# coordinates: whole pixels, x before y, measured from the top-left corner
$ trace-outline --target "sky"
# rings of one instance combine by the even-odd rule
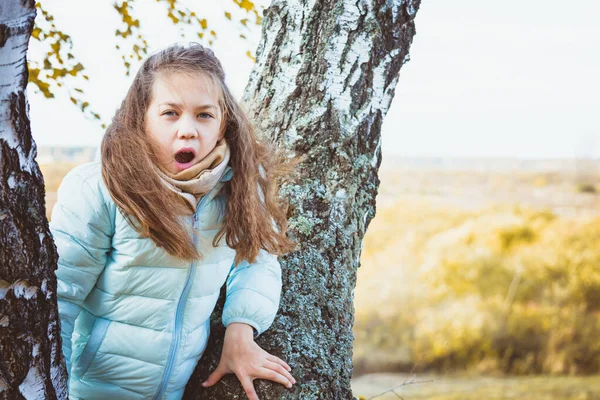
[[[596,20],[600,12],[600,3],[596,0],[579,0],[568,3],[557,0],[507,0],[500,2],[469,0],[423,0],[416,18],[417,33],[411,47],[411,61],[403,66],[395,96],[383,124],[383,156],[390,155],[410,157],[510,157],[526,159],[600,157],[600,59],[600,25]],[[71,35],[74,44],[73,53],[84,65],[91,81],[76,84],[87,92],[85,98],[107,123],[127,91],[132,78],[127,77],[115,44],[124,44],[115,38],[114,31],[122,27],[117,13],[108,0],[85,2],[73,0],[45,1],[45,6],[54,16],[58,28]],[[87,119],[69,100],[66,91],[57,92],[55,100],[46,99],[29,85],[28,93],[33,138],[39,145],[98,146],[104,133],[99,122]],[[253,63],[245,54],[247,50],[255,51],[260,35],[258,27],[249,31],[226,20],[222,14],[228,10],[241,19],[246,14],[231,2],[196,0],[191,8],[205,17],[217,34],[214,50],[224,66],[228,84],[240,99]],[[155,2],[138,2],[137,14],[142,22],[143,32],[153,51],[176,41],[196,40],[191,30],[182,39],[181,31],[168,20],[162,4]],[[39,59],[39,49],[32,40],[29,57]],[[241,32],[247,36],[247,40],[238,39]],[[261,0],[257,4],[266,6],[269,1]]]

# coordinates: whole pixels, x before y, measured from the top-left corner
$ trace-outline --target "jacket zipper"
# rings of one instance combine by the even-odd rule
[[[181,337],[182,321],[185,304],[195,272],[197,262],[195,259],[190,266],[182,292],[179,298],[176,313],[174,333],[165,370],[157,391],[152,400],[161,399],[165,391],[171,376],[174,363]],[[217,184],[210,192],[203,196],[194,214],[192,227],[193,229],[193,240],[195,246],[197,238],[196,228],[197,230],[198,213],[204,206],[207,201],[211,198],[212,193],[219,191],[222,185]]]
[[[194,260],[190,266],[182,292],[179,298],[176,310],[175,324],[172,342],[170,347],[169,354],[163,377],[153,400],[161,399],[164,394],[172,373],[175,359],[181,338],[182,322],[185,305],[195,271],[196,261]],[[197,213],[203,203],[201,200],[201,203],[194,214],[192,227],[193,229],[193,241],[196,246],[197,236],[196,232],[197,224]]]

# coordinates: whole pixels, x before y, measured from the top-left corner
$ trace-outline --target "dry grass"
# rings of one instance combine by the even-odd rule
[[[511,174],[501,173],[399,170],[383,172],[377,212],[365,238],[355,296],[355,364],[358,373],[373,371],[408,371],[418,360],[422,369],[446,370],[470,368],[486,371],[578,373],[587,371],[600,363],[600,351],[594,338],[600,331],[600,283],[600,195],[579,191],[573,176],[556,172]],[[579,355],[583,348],[587,348],[586,358]]]
[[[40,164],[40,168],[43,174],[46,192],[46,217],[50,220],[52,209],[56,201],[56,193],[65,175],[73,168],[79,164],[74,163],[54,163],[50,164]]]

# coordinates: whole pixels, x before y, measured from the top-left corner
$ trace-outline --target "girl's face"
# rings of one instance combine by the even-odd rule
[[[221,122],[222,117],[218,102],[218,90],[209,78],[201,74],[194,74],[174,73],[167,76],[158,76],[152,87],[151,101],[146,112],[146,131],[155,146],[160,166],[164,170],[174,174],[184,170],[198,163],[215,148],[216,144],[224,135]]]

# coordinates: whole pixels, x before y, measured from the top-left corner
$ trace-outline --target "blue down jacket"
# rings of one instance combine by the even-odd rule
[[[113,201],[102,179],[100,162],[75,167],[64,179],[59,189],[57,202],[53,210],[50,227],[59,255],[58,270],[58,303],[64,354],[67,361],[70,398],[97,399],[181,399],[187,382],[206,347],[210,327],[209,320],[222,286],[226,282],[227,295],[222,321],[225,326],[233,322],[248,323],[258,335],[270,327],[278,308],[281,289],[281,269],[276,257],[262,250],[255,263],[242,262],[237,267],[233,266],[235,251],[228,247],[223,239],[213,248],[212,241],[222,222],[226,200],[218,191],[231,176],[231,169],[227,170],[215,188],[202,198],[194,216],[187,217],[187,221],[194,230],[195,240],[203,259],[190,263],[174,257],[132,229]]]

